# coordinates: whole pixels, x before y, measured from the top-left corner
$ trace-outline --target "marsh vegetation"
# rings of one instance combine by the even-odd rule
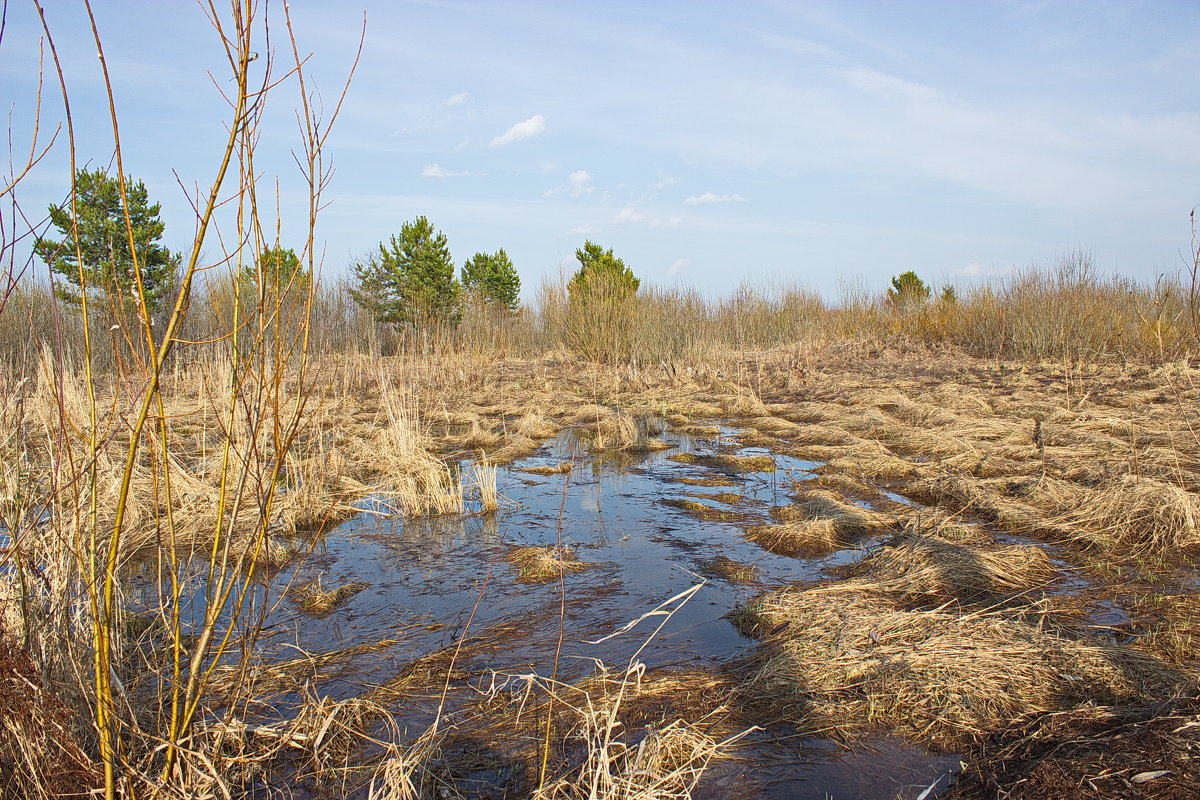
[[[76,265],[78,297],[65,298],[21,268],[21,214],[6,220],[0,304],[0,793],[9,797],[292,797],[451,798],[917,797],[930,785],[943,797],[1189,797],[1199,792],[1196,561],[1200,553],[1200,338],[1194,241],[1188,274],[1150,286],[1097,276],[1081,254],[995,284],[932,295],[901,275],[885,295],[829,302],[799,289],[743,290],[721,300],[641,284],[613,252],[587,242],[577,277],[546,283],[529,306],[513,306],[508,255],[476,255],[471,280],[493,293],[443,314],[380,312],[353,301],[354,288],[313,279],[330,115],[316,112],[298,47],[285,81],[250,84],[256,20],[215,15],[234,84],[225,153],[171,292],[136,281],[95,278]],[[299,159],[312,190],[306,242],[285,249],[257,202],[254,160],[263,102],[298,83]],[[363,272],[386,283],[382,263],[404,257],[404,237]],[[22,169],[5,179],[15,204]],[[30,171],[48,142],[33,141]]]

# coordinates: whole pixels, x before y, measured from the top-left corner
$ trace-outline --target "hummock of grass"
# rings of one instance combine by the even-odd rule
[[[1137,642],[1138,646],[1175,663],[1190,662],[1195,663],[1200,657],[1200,594],[1154,594],[1137,598],[1130,608],[1145,633]]]
[[[1082,503],[1067,516],[1068,523],[1099,533],[1116,551],[1161,560],[1167,560],[1200,552],[1200,495],[1161,480],[1126,475],[1104,483],[1091,493],[1086,503]]]
[[[368,587],[368,583],[358,581],[345,584],[332,589],[326,590],[321,587],[320,577],[313,581],[302,585],[293,590],[301,609],[311,614],[318,615],[328,614],[347,600]]]
[[[535,414],[530,413],[523,416],[518,420],[515,426],[516,433],[533,440],[543,440],[553,436],[559,431],[559,426],[555,423]]]
[[[728,477],[713,477],[703,478],[681,477],[673,477],[670,482],[694,486],[711,487],[718,487],[737,486],[742,485],[740,481],[734,478]]]
[[[569,548],[563,547],[520,546],[509,551],[505,558],[518,569],[518,580],[525,582],[545,582],[557,579],[569,573],[581,571],[590,565],[575,559],[575,552]]]
[[[740,494],[729,492],[701,493],[702,492],[689,492],[688,495],[700,499],[713,501],[726,504],[735,504],[743,500],[744,496]]]
[[[991,602],[1046,585],[1055,576],[1055,568],[1044,551],[1034,545],[1013,545],[983,549],[979,547],[912,532],[905,532],[845,571],[848,575],[866,577],[882,591],[905,600],[928,598],[939,601],[956,600]]]
[[[735,583],[745,583],[757,580],[760,570],[753,565],[740,562],[723,555],[719,555],[713,558],[699,563],[698,567],[701,574]]]
[[[745,532],[746,538],[769,552],[782,556],[803,557],[821,555],[848,545],[831,520],[808,520],[781,524],[759,525],[748,527]]]
[[[527,467],[518,470],[522,472],[542,476],[547,476],[568,473],[574,468],[572,462],[565,461],[554,465]]]
[[[846,502],[834,492],[816,489],[799,492],[795,504],[776,508],[772,514],[783,523],[748,527],[746,538],[774,554],[789,556],[810,556],[823,554],[849,545],[856,537],[886,529],[894,522],[890,516]]]
[[[731,521],[738,519],[740,515],[736,512],[711,506],[692,500],[673,498],[667,498],[660,501],[665,505],[680,509],[687,512],[695,518],[707,521]]]
[[[953,749],[968,746],[1030,714],[1068,709],[1087,702],[1111,703],[1163,692],[1178,684],[1183,677],[1154,658],[1123,647],[1072,640],[992,612],[961,614],[945,611],[907,611],[861,584],[835,584],[803,590],[791,589],[767,593],[735,613],[734,620],[744,632],[765,640],[753,688],[794,714],[817,717],[843,736],[852,737],[883,726],[932,746]]]
[[[759,472],[773,472],[776,468],[774,458],[768,455],[762,455],[740,456],[731,454],[702,455],[691,453],[678,453],[667,458],[676,462],[697,465],[734,473]]]

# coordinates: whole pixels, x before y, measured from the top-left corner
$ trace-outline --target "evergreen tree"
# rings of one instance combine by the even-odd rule
[[[403,223],[399,236],[392,235],[388,244],[381,243],[378,254],[353,265],[358,285],[350,290],[353,299],[381,322],[423,324],[442,322],[457,322],[461,314],[461,286],[455,277],[455,268],[450,256],[445,234],[435,229],[422,215],[414,221]]]
[[[49,207],[50,220],[64,238],[59,241],[42,238],[35,242],[33,250],[60,279],[56,284],[58,294],[65,302],[80,303],[82,288],[106,294],[118,307],[128,308],[137,303],[137,269],[140,273],[147,313],[151,315],[174,288],[181,258],[158,243],[166,226],[159,218],[160,204],[151,205],[143,182],[126,178],[127,208],[122,204],[119,181],[109,177],[103,169],[90,170],[82,169],[76,174],[73,189],[78,218],[73,227],[71,204]],[[132,251],[126,219],[126,209],[133,234]]]
[[[930,287],[911,270],[891,278],[891,287],[886,291],[889,304],[896,308],[907,308],[923,304],[930,296],[931,292]]]
[[[633,319],[635,298],[640,282],[622,260],[616,257],[611,249],[605,250],[590,240],[575,254],[581,266],[568,283],[568,311],[566,323],[567,338],[573,350],[586,358],[615,363],[629,357],[633,346]]]
[[[248,265],[243,269],[243,278],[247,285],[258,287],[260,274],[266,289],[281,292],[306,292],[312,279],[294,249],[274,246],[268,247],[258,254],[254,264]]]
[[[502,248],[494,254],[477,253],[463,265],[461,276],[461,282],[465,290],[477,292],[483,300],[514,313],[519,306],[520,279],[506,251]]]
[[[640,281],[620,258],[615,257],[611,248],[606,251],[599,245],[588,240],[583,247],[576,251],[576,257],[580,264],[580,268],[573,276],[568,286],[569,292],[572,302],[585,302],[598,292],[632,297],[640,285]]]

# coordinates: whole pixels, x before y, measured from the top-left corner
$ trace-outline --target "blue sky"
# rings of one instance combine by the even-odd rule
[[[1055,259],[1076,247],[1091,251],[1099,268],[1147,280],[1178,269],[1189,240],[1188,211],[1200,201],[1200,2],[463,2],[370,2],[363,57],[329,148],[336,170],[319,227],[327,279],[346,274],[347,264],[422,213],[446,233],[458,264],[478,251],[508,250],[531,298],[541,278],[556,275],[586,238],[613,248],[641,278],[657,284],[684,283],[718,295],[742,283],[797,283],[834,297],[846,282],[881,290],[891,275],[913,268],[932,282],[979,280]],[[127,171],[145,180],[167,223],[167,244],[180,249],[192,231],[191,212],[175,176],[187,186],[210,179],[224,134],[221,103],[207,73],[222,69],[220,47],[195,3],[96,1],[96,11],[116,92]],[[75,2],[53,2],[47,13],[68,73],[82,156],[105,164],[113,151],[94,48]],[[332,99],[357,47],[363,10],[344,3],[296,1],[290,5],[302,48],[314,52],[309,75]],[[14,149],[27,147],[40,31],[27,3],[10,4],[0,59],[3,100],[12,110]],[[285,243],[301,231],[302,203],[289,149],[294,146],[294,87],[284,86],[263,131],[259,166],[279,178]],[[63,196],[69,169],[60,146],[21,189],[28,214]],[[42,127],[62,116],[48,101]],[[278,3],[271,11],[277,34],[282,28]]]

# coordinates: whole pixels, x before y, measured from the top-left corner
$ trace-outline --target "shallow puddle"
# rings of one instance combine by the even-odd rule
[[[296,599],[285,600],[268,619],[279,658],[394,640],[386,646],[359,655],[321,684],[320,692],[343,699],[400,674],[413,660],[453,645],[465,635],[482,637],[457,662],[481,686],[491,673],[549,675],[560,638],[559,680],[568,681],[594,673],[597,660],[620,671],[644,642],[638,658],[650,668],[716,668],[752,652],[758,643],[739,634],[726,616],[735,606],[770,588],[824,577],[829,568],[861,558],[862,550],[848,549],[815,559],[781,558],[744,539],[744,526],[769,521],[771,508],[793,502],[787,488],[820,465],[737,445],[732,429],[711,440],[663,435],[670,448],[648,453],[588,454],[585,443],[567,432],[532,456],[500,470],[497,487],[507,502],[499,514],[450,519],[400,520],[366,512],[322,536],[308,560],[274,578],[296,586],[319,579],[325,590],[360,581],[368,586],[322,616],[304,612]],[[821,739],[776,736],[763,732],[739,746],[737,759],[714,764],[702,785],[702,797],[811,798],[889,798],[915,796],[958,763],[951,757],[932,757],[910,746],[890,740],[847,750]],[[523,581],[505,557],[515,546],[562,546],[588,567],[544,583]],[[774,471],[743,472],[670,459],[683,451],[700,455],[773,456]],[[663,617],[647,619],[625,634],[592,644],[676,595],[704,583],[654,634]],[[417,731],[429,723],[433,699],[400,709],[402,723]],[[566,460],[575,466],[569,473],[533,474],[522,469],[557,466]],[[721,514],[700,513],[663,502],[682,499]]]

